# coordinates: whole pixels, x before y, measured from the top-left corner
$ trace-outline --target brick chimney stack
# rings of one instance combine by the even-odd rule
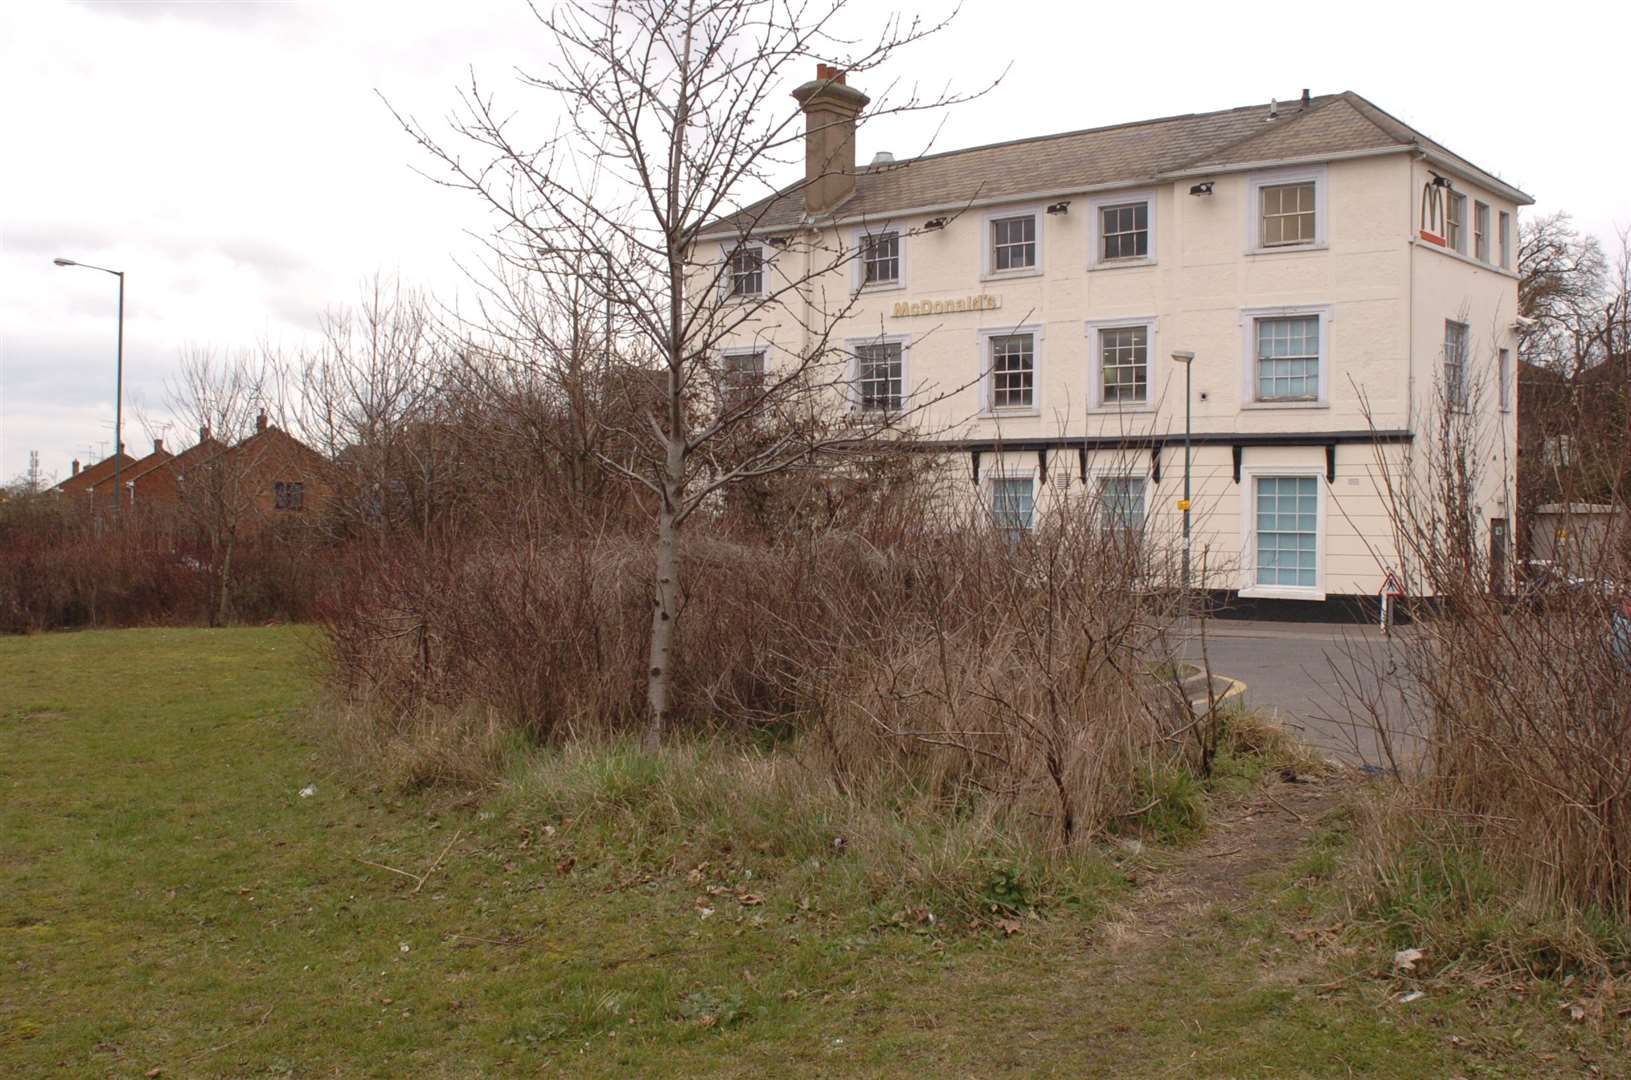
[[[157,454],[165,452],[162,438],[155,438],[153,441],[153,452]]]
[[[202,443],[209,441],[211,437],[211,429],[207,424],[200,426],[198,433],[199,437],[199,442]]]
[[[267,430],[269,421],[267,412],[263,408],[259,413],[256,420],[256,430],[258,434]]]
[[[81,462],[77,459],[73,459],[72,464],[72,469],[71,476],[77,476],[81,469]]]
[[[831,211],[853,194],[856,184],[855,130],[858,116],[870,99],[864,94],[846,85],[844,73],[835,67],[818,63],[815,80],[802,85],[792,92],[805,116],[806,166],[805,204],[807,212],[813,216]]]

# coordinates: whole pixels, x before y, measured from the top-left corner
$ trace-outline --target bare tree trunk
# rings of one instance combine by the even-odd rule
[[[219,603],[215,622],[215,626],[227,626],[231,613],[230,595],[232,564],[235,539],[230,533],[226,540],[219,575]]]
[[[648,716],[644,744],[646,750],[655,750],[660,746],[667,722],[672,674],[671,651],[678,606],[678,517],[676,505],[679,499],[684,467],[683,434],[670,436],[663,496],[658,510],[653,611],[648,670]]]

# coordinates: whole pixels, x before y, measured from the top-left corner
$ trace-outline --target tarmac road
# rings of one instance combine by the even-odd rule
[[[1421,717],[1412,715],[1400,687],[1410,687],[1395,648],[1408,628],[1394,630],[1394,638],[1384,638],[1376,626],[1224,620],[1212,619],[1203,624],[1206,655],[1214,672],[1246,683],[1246,705],[1265,710],[1309,744],[1352,764],[1390,765],[1379,731],[1392,741],[1395,756],[1402,761],[1421,747],[1415,734]],[[1202,631],[1198,630],[1185,637],[1183,659],[1199,664],[1202,656]]]

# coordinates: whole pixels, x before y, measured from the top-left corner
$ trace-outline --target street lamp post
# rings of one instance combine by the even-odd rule
[[[1182,527],[1183,544],[1182,555],[1182,577],[1186,616],[1188,612],[1191,583],[1191,374],[1195,354],[1190,351],[1176,351],[1171,354],[1174,361],[1183,365],[1185,372],[1185,412],[1183,497],[1179,505],[1183,516]]]
[[[114,449],[114,513],[117,521],[121,513],[121,504],[124,490],[121,482],[123,449],[122,436],[122,356],[124,289],[125,277],[124,272],[58,257],[52,261],[59,267],[79,267],[97,270],[117,276],[119,282],[118,303],[118,322],[116,356],[116,404]]]

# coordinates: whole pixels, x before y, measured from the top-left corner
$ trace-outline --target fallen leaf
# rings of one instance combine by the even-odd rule
[[[750,893],[743,893],[738,895],[737,899],[742,906],[748,907],[761,905],[765,902],[763,897],[759,895]]]
[[[1395,953],[1393,960],[1393,965],[1396,970],[1408,972],[1414,970],[1416,962],[1424,958],[1425,954],[1423,950],[1416,948],[1408,948]]]
[[[576,860],[574,856],[569,856],[556,864],[556,870],[558,874],[564,875],[569,873],[573,870]]]
[[[1012,919],[1002,919],[996,921],[995,925],[1003,932],[1004,936],[1012,936],[1019,933],[1023,928],[1020,921]]]

